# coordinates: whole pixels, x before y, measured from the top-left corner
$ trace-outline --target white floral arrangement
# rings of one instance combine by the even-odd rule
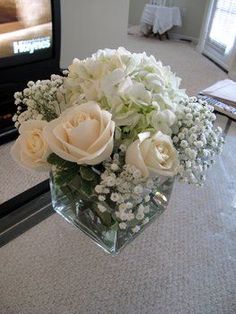
[[[23,166],[37,170],[47,170],[51,168],[57,171],[58,181],[62,185],[72,180],[77,173],[90,184],[86,186],[98,202],[98,209],[102,214],[108,210],[104,203],[107,199],[117,205],[115,214],[120,229],[124,229],[135,219],[143,224],[147,223],[150,196],[165,179],[177,176],[180,181],[200,185],[205,181],[205,172],[214,161],[214,156],[222,151],[223,141],[220,128],[214,128],[213,124],[216,118],[211,107],[205,102],[193,97],[188,97],[180,85],[181,80],[171,71],[169,66],[164,66],[151,55],[131,53],[123,48],[100,50],[91,57],[84,60],[75,59],[63,76],[52,75],[50,80],[46,80],[28,83],[28,87],[21,92],[14,93],[17,112],[13,118],[20,134],[11,151],[13,158]],[[133,225],[133,231],[138,232],[140,223]]]

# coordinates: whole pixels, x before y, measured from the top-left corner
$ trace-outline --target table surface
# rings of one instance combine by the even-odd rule
[[[223,153],[209,172],[205,186],[201,188],[175,183],[168,209],[138,237],[117,256],[113,257],[105,253],[83,234],[56,214],[51,216],[7,244],[0,249],[0,313],[31,313],[143,313],[212,313],[227,314],[236,312],[236,197],[236,158],[236,123],[223,116],[218,115],[217,123],[225,130],[226,142]]]

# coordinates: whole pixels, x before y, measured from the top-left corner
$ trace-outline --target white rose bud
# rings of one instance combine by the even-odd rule
[[[29,120],[22,123],[19,129],[20,135],[14,144],[11,149],[11,154],[14,160],[22,166],[31,169],[46,171],[51,168],[47,162],[47,158],[51,152],[45,139],[43,135],[43,128],[47,125],[47,121]]]
[[[150,132],[140,133],[139,135],[139,139],[132,143],[128,148],[126,154],[126,164],[133,165],[141,171],[143,176],[147,177],[151,174],[166,176],[173,176],[177,174],[178,166],[179,164],[177,152],[173,145],[172,141],[170,136],[166,135],[159,131],[152,136],[151,136]]]

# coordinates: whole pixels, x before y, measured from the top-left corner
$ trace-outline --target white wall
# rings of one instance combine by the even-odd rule
[[[235,81],[236,81],[236,39],[235,41],[235,45],[233,49],[232,56],[232,63],[230,64],[229,71],[229,77]]]
[[[127,32],[129,5],[129,0],[61,0],[61,25],[62,29],[61,50],[61,68],[66,68],[72,61],[74,57],[83,58],[87,57],[100,48],[115,48],[122,45],[125,45],[125,40]]]
[[[200,34],[205,8],[208,0],[167,0],[166,3],[167,6],[175,6],[180,7],[183,11],[183,23],[182,27],[174,27],[169,33],[176,33],[182,35],[189,38],[198,39]],[[148,0],[130,0],[129,25],[135,25],[139,24],[141,15],[145,4],[149,2]]]
[[[129,25],[138,25],[140,22],[141,15],[143,11],[145,4],[148,3],[148,0],[130,0],[129,11]]]
[[[204,17],[205,8],[207,3],[207,0],[168,0],[173,3],[173,6],[176,6],[181,8],[183,13],[182,27],[174,27],[172,31],[171,32],[180,34],[190,38],[198,40],[200,35],[202,25]]]

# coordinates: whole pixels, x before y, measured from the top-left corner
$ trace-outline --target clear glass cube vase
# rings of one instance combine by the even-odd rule
[[[50,185],[53,209],[58,213],[66,220],[82,231],[87,235],[98,245],[110,254],[115,255],[125,246],[143,231],[151,223],[162,214],[167,207],[170,197],[174,180],[173,178],[162,178],[156,192],[151,195],[150,200],[146,201],[144,205],[149,209],[141,220],[136,219],[136,218],[126,224],[127,225],[124,229],[122,223],[116,216],[117,206],[115,203],[103,201],[101,203],[98,199],[84,193],[84,188],[74,183],[78,180],[64,184],[58,184],[55,179],[56,174],[52,171],[50,174]],[[99,205],[107,209],[101,212],[99,209]],[[134,218],[138,208],[133,208]],[[78,174],[75,179],[80,179]]]

